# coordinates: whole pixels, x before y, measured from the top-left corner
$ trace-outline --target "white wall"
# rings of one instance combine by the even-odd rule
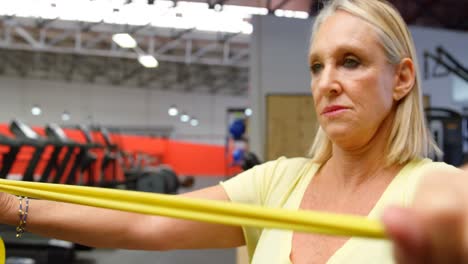
[[[224,144],[224,137],[227,130],[225,117],[227,107],[247,107],[247,98],[230,96],[201,94],[188,94],[155,90],[147,90],[135,87],[124,87],[75,83],[70,83],[59,81],[20,79],[9,77],[0,77],[0,123],[7,123],[13,118],[18,118],[32,125],[43,125],[49,122],[65,123],[61,120],[61,114],[65,109],[71,113],[72,119],[69,123],[75,124],[79,123],[88,124],[92,122],[104,125],[141,126],[174,126],[174,137],[178,139],[218,144]],[[167,111],[171,104],[175,104],[189,113],[196,116],[201,123],[197,128],[179,121],[175,118],[168,116]],[[39,104],[43,109],[43,115],[36,117],[31,115],[30,108],[35,104]]]
[[[304,20],[280,18],[273,16],[254,16],[253,21],[254,30],[251,39],[251,50],[250,57],[251,61],[250,74],[250,84],[249,99],[252,106],[253,114],[250,119],[249,131],[250,145],[250,149],[257,154],[263,159],[264,153],[265,133],[265,96],[269,94],[278,93],[288,94],[295,93],[303,94],[310,93],[310,77],[307,59],[308,36],[310,35],[310,20]]]
[[[254,113],[251,119],[250,136],[252,150],[262,156],[264,151],[265,137],[265,96],[274,93],[310,93],[310,76],[307,63],[307,54],[312,20],[300,20],[270,16],[259,16],[253,18],[254,31],[251,42],[251,60],[250,79],[251,83],[250,100],[253,107]],[[423,51],[427,50],[434,54],[436,45],[441,45],[460,61],[464,65],[468,67],[468,33],[443,30],[439,30],[417,27],[410,28],[413,35],[421,67],[423,63]],[[423,92],[430,95],[432,106],[449,107],[460,110],[464,104],[456,104],[452,98],[453,74],[447,77],[422,80]]]
[[[435,48],[440,45],[451,54],[463,65],[468,68],[468,32],[454,31],[416,27],[410,27],[414,40],[419,60],[421,73],[423,73],[423,52],[428,51],[433,54],[435,54]],[[432,78],[423,81],[423,91],[431,96],[431,105],[434,106],[451,108],[455,110],[461,111],[464,106],[468,106],[468,102],[455,102],[452,95],[454,87],[456,83],[455,79],[458,78],[453,74],[451,74],[446,77]],[[439,68],[437,72],[443,72],[444,68]],[[431,60],[431,71],[434,64]]]

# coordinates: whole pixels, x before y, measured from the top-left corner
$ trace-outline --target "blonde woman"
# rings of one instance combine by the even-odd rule
[[[407,27],[396,10],[387,2],[375,0],[336,0],[329,3],[315,20],[309,57],[312,82],[311,86],[320,125],[320,130],[311,151],[312,158],[277,159],[255,167],[217,186],[187,194],[192,197],[248,203],[271,207],[335,212],[362,215],[383,220],[392,242],[342,237],[331,237],[267,229],[224,226],[151,216],[147,216],[45,201],[31,201],[27,229],[31,232],[77,242],[96,247],[103,247],[158,250],[237,247],[246,243],[252,263],[463,263],[467,261],[467,196],[463,190],[468,184],[468,179],[458,169],[442,163],[435,163],[425,158],[429,152],[436,150],[426,129],[421,102],[421,90],[413,42]],[[2,193],[0,211],[0,223],[17,224],[18,199]]]

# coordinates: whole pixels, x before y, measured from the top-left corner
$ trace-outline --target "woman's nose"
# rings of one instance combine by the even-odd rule
[[[324,95],[325,96],[332,96],[340,94],[342,90],[340,83],[338,79],[338,73],[334,67],[330,66],[325,66],[322,70],[318,75],[312,77],[312,79],[316,78],[315,83],[314,80],[315,86],[315,91],[320,93]]]

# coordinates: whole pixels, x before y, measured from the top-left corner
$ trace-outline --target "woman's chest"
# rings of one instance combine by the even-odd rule
[[[352,190],[341,190],[332,185],[321,185],[317,181],[316,186],[321,188],[307,188],[301,201],[300,205],[300,209],[305,210],[311,210],[347,214],[367,216],[371,212],[383,193],[387,184],[369,186]],[[292,238],[290,258],[294,264],[313,263],[325,263],[341,248],[347,243],[350,237],[344,237],[328,236],[313,234],[298,233],[294,232]]]
[[[303,240],[299,237],[299,247],[295,247],[295,251],[291,251],[293,242],[291,231],[269,229],[263,231],[252,258],[251,264],[261,264],[265,263],[274,264],[295,264],[300,263],[314,264],[318,263],[337,264],[360,264],[364,263],[368,264],[393,264],[392,251],[391,244],[385,240],[356,238],[352,238],[344,242],[338,240],[334,241],[327,239],[310,239],[310,237]],[[291,257],[291,253],[298,255]]]
[[[294,232],[291,236],[291,248],[290,259],[295,264],[308,264],[312,263],[317,264],[325,263],[342,247],[346,244],[350,237],[345,237],[331,236]],[[334,200],[331,196],[328,202],[327,199],[319,201],[315,201],[309,198],[302,203],[301,209],[322,211],[360,215],[367,215],[372,209],[375,202],[364,201],[360,199],[354,199],[350,197],[348,200],[341,200],[337,194]]]
[[[334,237],[319,235],[315,235],[300,233],[294,233],[292,240],[292,247],[291,252],[289,257],[292,263],[296,264],[325,263],[333,256],[336,251],[344,245],[349,238],[341,237]]]

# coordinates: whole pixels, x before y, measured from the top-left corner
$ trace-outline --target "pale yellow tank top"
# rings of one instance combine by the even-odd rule
[[[306,188],[321,165],[304,158],[295,158],[291,159],[281,158],[280,159],[262,164],[231,179],[221,183],[232,201],[259,205],[267,207],[298,209]],[[290,257],[293,231],[243,227],[244,234],[251,264],[291,264]],[[457,169],[444,163],[433,162],[428,159],[419,159],[408,163],[396,176],[384,192],[367,217],[374,219],[379,219],[385,207],[391,204],[396,204],[406,206],[410,205],[421,177],[426,169],[432,169],[438,167],[451,167],[451,169]],[[328,259],[328,264],[356,264],[369,263],[388,264],[393,263],[391,242],[381,240],[357,238],[352,237]]]

